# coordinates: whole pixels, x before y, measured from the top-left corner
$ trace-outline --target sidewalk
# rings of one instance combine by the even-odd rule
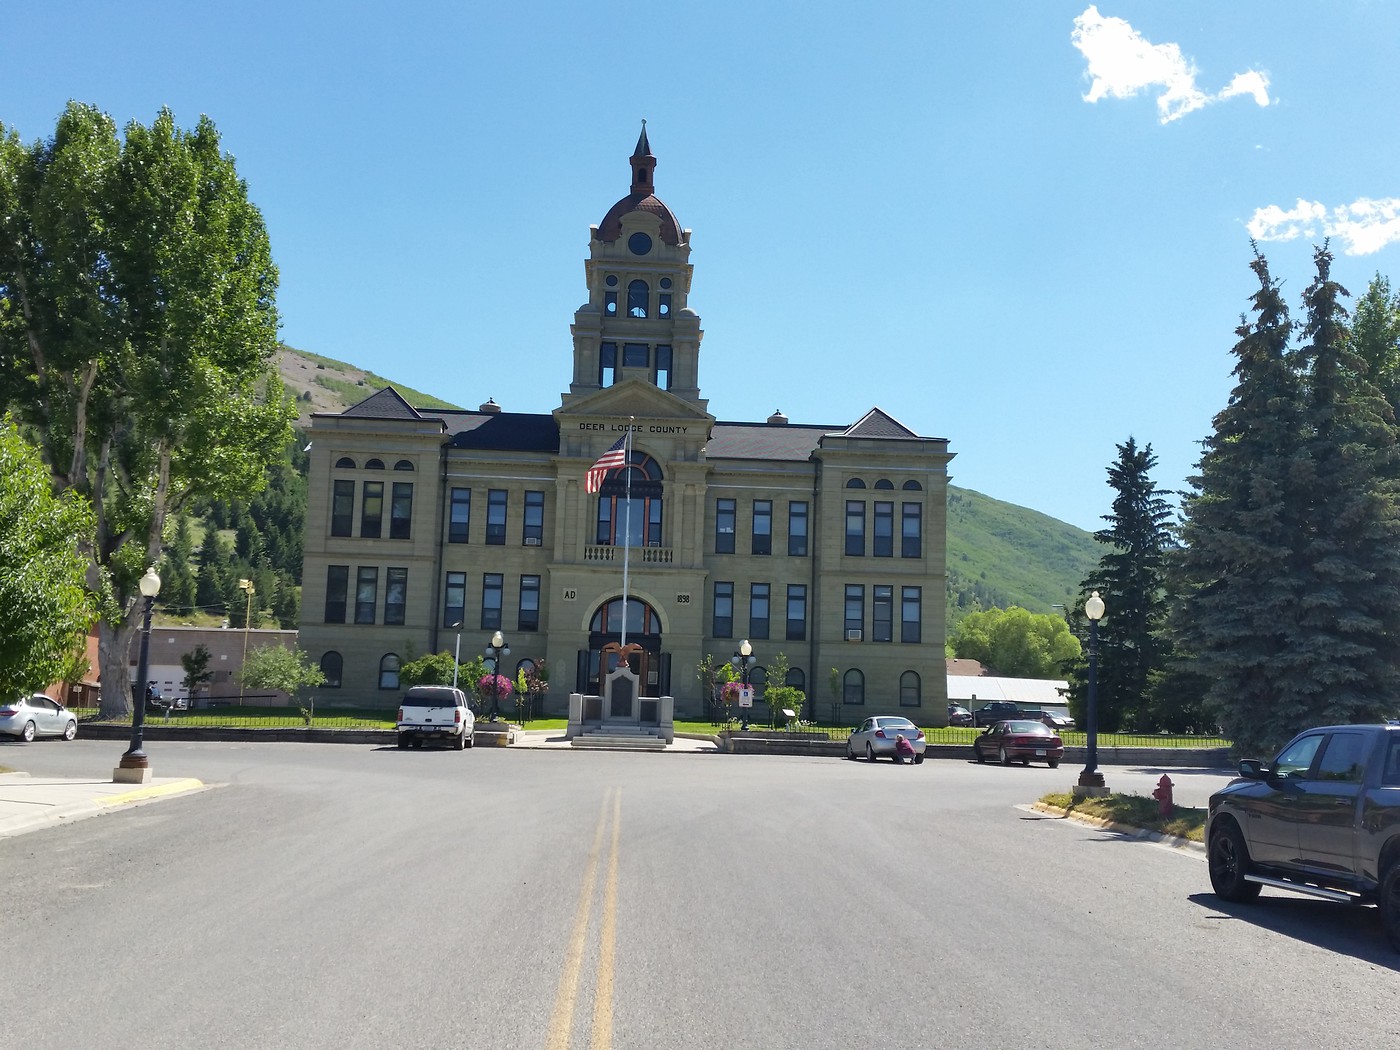
[[[137,786],[114,783],[109,780],[41,777],[33,777],[26,773],[0,773],[0,839],[109,812],[117,807],[204,790],[205,784],[192,778],[153,778],[149,783]]]

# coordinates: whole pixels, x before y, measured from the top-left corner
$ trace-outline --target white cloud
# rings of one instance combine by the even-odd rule
[[[1373,199],[1359,198],[1354,202],[1329,209],[1321,203],[1298,200],[1293,208],[1287,211],[1274,204],[1256,210],[1246,226],[1252,238],[1265,242],[1283,242],[1305,237],[1316,238],[1320,236],[1340,241],[1345,255],[1370,255],[1400,239],[1400,198]]]
[[[1092,104],[1104,98],[1130,98],[1150,89],[1158,89],[1157,106],[1161,123],[1165,124],[1214,102],[1245,94],[1252,96],[1261,107],[1269,104],[1267,75],[1256,70],[1237,74],[1223,91],[1213,96],[1206,94],[1196,84],[1197,70],[1194,64],[1183,56],[1177,43],[1151,44],[1124,19],[1102,16],[1092,4],[1075,20],[1071,40],[1087,61],[1086,75],[1090,80],[1090,90],[1082,97]]]

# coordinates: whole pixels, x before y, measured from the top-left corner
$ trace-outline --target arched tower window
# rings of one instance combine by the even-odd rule
[[[595,543],[602,545],[639,547],[659,547],[663,545],[663,474],[659,463],[647,454],[633,450],[627,468],[611,471],[600,489],[596,526]]]
[[[632,318],[646,319],[648,315],[649,301],[649,287],[647,283],[639,279],[629,283],[627,291],[627,315]]]

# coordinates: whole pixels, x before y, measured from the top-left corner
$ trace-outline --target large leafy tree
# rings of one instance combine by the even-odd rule
[[[1058,678],[1063,665],[1079,656],[1080,646],[1062,617],[1045,614],[1036,614],[1015,606],[1005,609],[993,609],[970,613],[960,621],[949,643],[956,658],[977,660],[1001,676],[1046,679]]]
[[[1153,675],[1161,670],[1165,658],[1161,633],[1166,614],[1165,560],[1171,545],[1172,507],[1149,475],[1158,462],[1150,444],[1139,447],[1132,436],[1117,446],[1118,458],[1107,470],[1107,481],[1115,493],[1110,513],[1104,517],[1108,527],[1095,533],[1095,539],[1106,548],[1092,576],[1083,583],[1077,610],[1094,590],[1099,592],[1107,611],[1099,627],[1098,694],[1098,725],[1109,732],[1124,727],[1149,728],[1148,691]],[[1082,696],[1087,665],[1079,660],[1070,676],[1076,681],[1070,697],[1077,706]]]
[[[87,586],[103,599],[99,641],[104,715],[131,710],[127,664],[138,599],[135,584],[147,565],[159,562],[166,518],[194,500],[223,500],[256,492],[288,439],[294,411],[274,368],[277,280],[264,223],[208,117],[186,132],[163,109],[149,127],[133,121],[119,138],[113,120],[93,107],[72,102],[60,118],[52,137],[27,146],[0,125],[0,397],[35,435],[57,485],[90,500],[97,518],[93,540],[82,548],[88,562]]]
[[[1366,363],[1348,350],[1342,289],[1330,279],[1330,255],[1324,247],[1316,252],[1317,277],[1304,295],[1307,317],[1299,349],[1289,352],[1292,323],[1266,262],[1257,252],[1252,266],[1261,284],[1253,299],[1254,321],[1242,321],[1235,348],[1237,385],[1216,421],[1183,508],[1181,567],[1185,594],[1173,617],[1176,632],[1208,684],[1207,701],[1240,750],[1269,750],[1308,724],[1375,719],[1394,703],[1400,604],[1400,519],[1396,504],[1394,435],[1384,400],[1365,376]]]
[[[35,691],[67,677],[82,647],[94,610],[84,584],[85,560],[77,551],[93,529],[92,513],[85,501],[70,492],[56,496],[51,489],[48,472],[36,451],[21,438],[11,419],[0,420],[0,700]]]

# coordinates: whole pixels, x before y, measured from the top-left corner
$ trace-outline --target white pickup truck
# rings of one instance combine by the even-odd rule
[[[410,687],[402,698],[397,719],[397,743],[400,748],[421,746],[425,740],[440,743],[462,750],[473,746],[474,716],[462,691],[450,686],[425,686]]]

